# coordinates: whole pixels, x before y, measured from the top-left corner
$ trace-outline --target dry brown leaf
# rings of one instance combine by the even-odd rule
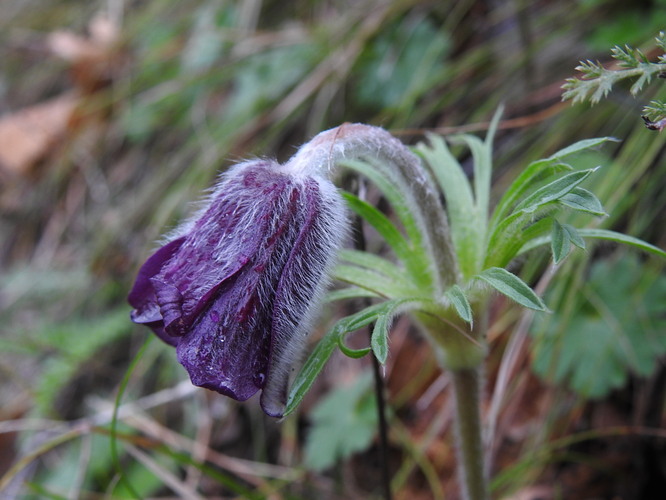
[[[91,20],[89,27],[90,37],[81,36],[68,31],[61,30],[53,32],[47,39],[47,46],[53,54],[63,59],[72,63],[79,63],[85,60],[105,57],[112,49],[119,37],[119,32],[117,27],[106,16],[97,16]]]
[[[67,93],[39,104],[35,105],[0,118],[0,167],[9,173],[22,175],[28,172],[39,160],[45,156],[56,141],[66,133],[70,121],[79,102],[79,97],[73,93]]]
[[[74,125],[74,121],[89,120],[94,117],[87,115],[75,115],[85,98],[104,86],[109,81],[112,70],[118,62],[120,54],[117,43],[119,39],[119,29],[107,16],[96,16],[89,24],[89,36],[85,37],[66,31],[54,31],[47,39],[47,45],[51,53],[69,62],[74,86],[73,90],[39,104],[28,107],[0,118],[0,169],[10,174],[24,175],[39,161],[45,157],[56,142],[66,136],[68,129]]]
[[[118,44],[119,36],[119,28],[106,16],[97,16],[91,20],[88,28],[90,35],[86,37],[67,31],[54,31],[47,39],[47,46],[53,54],[70,63],[72,77],[75,85],[84,93],[90,93],[104,86],[109,81],[113,68],[119,63],[120,53]]]

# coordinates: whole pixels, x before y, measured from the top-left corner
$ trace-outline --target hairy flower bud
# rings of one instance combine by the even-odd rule
[[[345,206],[334,185],[317,170],[263,160],[254,160],[239,164],[223,174],[204,207],[172,235],[168,242],[154,253],[141,268],[128,300],[133,307],[132,321],[148,325],[162,340],[176,348],[179,362],[187,369],[193,384],[219,392],[240,401],[246,400],[262,388],[261,407],[270,416],[282,416],[286,402],[289,378],[300,356],[337,250],[346,234]]]

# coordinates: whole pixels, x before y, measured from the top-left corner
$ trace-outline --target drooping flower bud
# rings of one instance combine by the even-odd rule
[[[289,378],[297,364],[338,248],[346,235],[345,205],[335,187],[319,168],[307,168],[264,160],[254,160],[239,164],[223,174],[204,208],[191,220],[178,229],[166,244],[156,251],[143,265],[128,298],[133,308],[132,321],[148,325],[162,340],[176,348],[178,360],[188,371],[193,384],[213,390],[241,401],[246,400],[262,388],[261,406],[269,416],[282,416],[286,402]]]

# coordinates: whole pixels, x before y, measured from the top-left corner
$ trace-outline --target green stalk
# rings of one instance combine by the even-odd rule
[[[455,427],[454,432],[456,436],[458,463],[457,468],[462,496],[463,500],[489,500],[488,477],[486,471],[483,442],[483,431],[480,408],[483,379],[483,363],[486,355],[485,334],[487,330],[487,314],[481,313],[474,329],[469,336],[462,336],[459,330],[462,325],[444,325],[439,321],[422,314],[417,316],[421,326],[425,328],[436,349],[437,358],[442,369],[448,370],[452,378],[455,400]],[[487,301],[481,300],[474,305],[476,311],[486,311]]]
[[[481,378],[481,367],[467,369],[455,370],[451,372],[455,396],[456,418],[456,431],[460,464],[458,465],[459,477],[464,499],[469,500],[488,500],[488,480],[485,469],[480,408]]]

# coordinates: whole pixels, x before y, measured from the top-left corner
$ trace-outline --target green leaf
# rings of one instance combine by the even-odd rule
[[[536,190],[536,191],[519,203],[515,210],[527,213],[533,213],[540,207],[548,203],[558,200],[571,191],[584,180],[597,169],[589,169],[587,170],[573,172],[558,179]]]
[[[340,334],[343,335],[352,332],[370,324],[375,321],[380,315],[385,314],[386,309],[394,302],[401,301],[405,299],[394,299],[375,304],[364,309],[352,315],[346,317],[339,321],[340,325]]]
[[[429,312],[438,311],[432,300],[417,298],[407,298],[403,299],[383,302],[381,312],[378,317],[373,330],[371,340],[371,345],[373,352],[381,364],[385,364],[388,357],[388,338],[390,327],[395,316],[407,311],[419,309]]]
[[[383,238],[393,251],[398,258],[409,268],[409,263],[412,259],[413,252],[410,245],[403,235],[387,217],[375,207],[348,192],[343,192],[342,195],[350,208],[369,223]]]
[[[592,215],[601,216],[607,215],[599,199],[592,192],[580,187],[575,187],[572,191],[566,194],[559,199],[559,202],[567,206],[576,210],[592,214]]]
[[[529,241],[537,239],[550,232],[552,227],[551,219],[542,217],[553,210],[547,205],[532,213],[517,212],[504,219],[492,232],[488,245],[488,254],[484,267],[506,267],[516,256]]]
[[[376,431],[377,421],[376,403],[371,389],[372,385],[372,377],[370,373],[365,372],[350,384],[341,386],[327,394],[317,405],[310,414],[312,425],[308,433],[304,450],[304,464],[307,468],[317,471],[322,471],[333,466],[339,460],[343,460],[355,453],[366,449],[371,443]]]
[[[577,229],[580,236],[584,238],[592,238],[608,240],[629,245],[650,253],[666,258],[666,252],[660,248],[634,237],[613,231],[601,229]]]
[[[406,283],[395,280],[376,272],[355,266],[340,264],[333,269],[333,278],[345,282],[367,290],[377,295],[384,297],[396,297],[408,295],[412,288],[408,282]]]
[[[459,162],[451,153],[445,141],[442,137],[433,134],[428,136],[430,146],[421,143],[415,149],[429,167],[445,198],[447,214],[450,226],[451,236],[463,276],[469,277],[476,272],[476,261],[483,240],[482,225],[477,224],[477,212],[471,186]]]
[[[519,200],[523,195],[539,182],[549,178],[556,174],[574,169],[570,165],[554,161],[550,159],[544,159],[532,163],[516,178],[505,192],[494,211],[491,221],[491,231],[502,220],[509,215],[511,209]]]
[[[372,291],[354,286],[345,288],[331,291],[326,294],[325,302],[334,302],[340,300],[360,298],[374,298],[381,297]]]
[[[549,157],[548,160],[558,160],[576,153],[597,147],[606,142],[619,142],[618,139],[611,137],[601,137],[599,138],[592,138],[579,141],[560,150]]]
[[[581,236],[578,230],[574,227],[568,224],[561,224],[564,230],[568,235],[571,242],[577,247],[584,250],[586,247],[585,241]]]
[[[559,264],[569,253],[571,244],[569,234],[557,220],[553,219],[551,237],[551,248],[555,264]]]
[[[586,229],[576,229],[576,232],[580,238],[589,238],[606,240],[629,245],[641,250],[666,258],[666,252],[658,247],[657,247],[637,238],[613,231],[601,229]],[[518,252],[518,256],[540,246],[549,244],[551,241],[551,235],[541,237],[532,239],[524,244]],[[585,246],[576,245],[582,248]]]
[[[380,190],[390,203],[395,213],[400,220],[404,227],[409,239],[417,248],[421,247],[421,243],[423,239],[421,232],[421,228],[415,218],[412,210],[413,206],[412,193],[408,186],[403,186],[395,175],[391,175],[385,170],[371,163],[360,161],[344,161],[340,165],[355,171],[370,179]],[[412,247],[413,252],[416,249]]]
[[[422,214],[419,209],[418,200],[413,199],[413,190],[406,184],[406,180],[400,178],[395,172],[372,163],[360,161],[347,161],[339,163],[342,166],[348,168],[365,176],[377,186],[390,203],[393,210],[403,226],[410,242],[409,248],[410,252],[409,260],[404,262],[410,271],[410,275],[421,280],[420,286],[428,287],[432,286],[432,275],[429,271],[430,256],[426,248],[424,239],[425,231],[423,227]]]
[[[462,288],[456,284],[454,285],[445,292],[445,296],[449,299],[459,316],[465,321],[471,325],[473,324],[473,313],[469,302]]]
[[[570,251],[572,243],[579,248],[584,249],[585,247],[585,243],[577,230],[573,226],[566,224],[560,224],[557,220],[553,219],[550,240],[554,263],[558,264],[566,258]]]
[[[655,370],[659,358],[666,354],[666,337],[663,333],[666,329],[666,276],[659,270],[640,262],[633,254],[624,254],[621,258],[604,260],[593,264],[588,281],[577,292],[571,291],[568,297],[569,305],[564,313],[557,310],[552,315],[538,317],[532,329],[534,338],[533,368],[538,375],[559,384],[565,384],[582,396],[589,398],[603,398],[613,389],[624,385],[630,372],[646,377]]]
[[[408,282],[410,278],[405,272],[389,260],[367,252],[349,249],[343,249],[338,252],[339,259],[354,265],[359,266],[383,275],[397,282]]]
[[[358,359],[363,357],[373,350],[369,347],[354,349],[347,346],[344,341],[346,336],[342,335],[338,337],[338,346],[341,351],[344,355],[353,359]]]
[[[531,288],[517,276],[502,268],[495,267],[485,270],[475,278],[483,280],[501,293],[523,306],[532,309],[540,311],[547,311],[547,307]]]
[[[284,415],[285,417],[294,411],[298,406],[312,385],[334,351],[338,343],[341,330],[341,320],[329,330],[319,342],[313,351],[309,356],[293,382],[291,387]]]
[[[459,137],[466,142],[474,158],[474,190],[477,212],[477,214],[483,218],[484,234],[488,215],[490,213],[489,206],[491,182],[492,170],[492,149],[494,138],[504,109],[504,105],[500,105],[495,112],[490,122],[487,134],[483,142],[478,137],[470,135],[463,135]]]
[[[294,411],[307,393],[339,343],[341,336],[366,326],[376,320],[378,316],[386,306],[386,302],[370,306],[352,315],[341,319],[326,333],[306,360],[294,381],[290,390],[284,416],[286,416]]]
[[[372,334],[371,341],[371,347],[374,354],[378,361],[383,365],[385,364],[388,357],[389,348],[388,347],[388,334],[394,315],[392,314],[385,314],[380,316],[375,324]]]
[[[532,163],[513,181],[500,200],[493,214],[491,225],[491,230],[503,219],[507,216],[512,206],[534,185],[539,182],[565,170],[572,170],[571,166],[562,162],[563,159],[589,149],[597,147],[606,142],[613,141],[617,141],[617,139],[610,137],[601,137],[582,140],[558,151],[546,159],[539,160]]]

